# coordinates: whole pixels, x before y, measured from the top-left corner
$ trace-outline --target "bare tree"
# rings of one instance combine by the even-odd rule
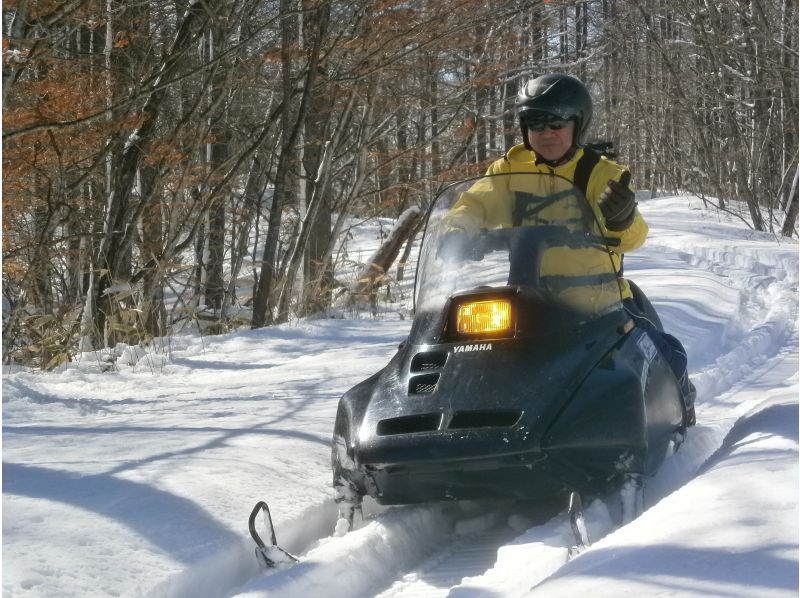
[[[520,140],[513,105],[520,84],[528,78],[556,70],[580,76],[596,99],[592,134],[613,142],[641,188],[698,193],[757,229],[796,235],[798,150],[798,10],[790,0],[604,0],[597,2],[486,0],[360,2],[355,0],[258,0],[130,3],[117,0],[67,0],[44,4],[22,0],[4,5],[3,137],[4,295],[13,307],[7,343],[47,367],[80,348],[78,337],[91,334],[96,346],[160,335],[204,310],[225,329],[236,317],[234,306],[257,327],[326,308],[333,301],[334,271],[351,220],[400,215],[408,208],[424,208],[443,182],[478,173]],[[253,300],[236,289],[244,277],[253,280]],[[168,286],[177,299],[164,305]]]

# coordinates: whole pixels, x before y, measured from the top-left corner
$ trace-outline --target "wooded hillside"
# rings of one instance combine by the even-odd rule
[[[796,235],[798,151],[798,8],[795,0],[450,0],[14,0],[3,2],[3,359],[52,368],[80,350],[167,335],[178,323],[202,318],[219,332],[244,323],[259,327],[322,310],[331,303],[337,283],[332,276],[350,217],[398,216],[412,206],[424,208],[440,185],[481,171],[520,139],[512,107],[521,82],[545,72],[566,72],[584,79],[596,100],[592,137],[615,142],[619,161],[630,165],[637,188],[698,193],[722,209],[735,210],[756,230]],[[247,307],[248,323],[235,319]]]

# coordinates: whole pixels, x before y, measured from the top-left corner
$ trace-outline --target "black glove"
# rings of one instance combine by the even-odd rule
[[[636,206],[635,195],[628,187],[631,177],[630,172],[625,171],[619,181],[609,180],[608,187],[601,195],[598,202],[608,230],[618,232],[627,229],[632,223],[634,219]]]

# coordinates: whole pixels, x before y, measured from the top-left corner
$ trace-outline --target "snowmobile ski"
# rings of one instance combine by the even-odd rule
[[[625,474],[624,481],[620,492],[622,511],[622,524],[626,525],[635,519],[644,512],[644,480],[641,475],[631,474]]]
[[[575,540],[575,545],[569,548],[568,554],[570,559],[588,548],[590,544],[583,508],[582,501],[578,492],[572,491],[569,496],[569,502],[568,511],[570,524]]]
[[[281,565],[297,562],[300,560],[279,546],[278,546],[269,508],[266,502],[260,500],[253,509],[250,515],[248,523],[251,536],[257,545],[255,549],[256,557],[260,565],[264,568],[275,568]],[[265,514],[265,522],[268,526],[270,537],[271,545],[267,546],[256,531],[255,521],[258,513],[263,511]]]
[[[357,522],[363,520],[362,501],[363,497],[354,488],[353,484],[343,479],[339,479],[334,485],[336,493],[335,501],[338,507],[338,518],[334,534],[334,536],[342,536],[355,529]]]

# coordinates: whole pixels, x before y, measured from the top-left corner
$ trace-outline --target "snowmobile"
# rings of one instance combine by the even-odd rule
[[[414,317],[410,333],[386,367],[345,393],[339,401],[332,443],[333,479],[340,515],[351,525],[365,495],[384,505],[481,498],[550,499],[561,497],[575,505],[577,496],[604,496],[633,487],[640,505],[643,481],[654,474],[683,437],[689,421],[675,375],[647,334],[636,326],[622,304],[621,277],[611,256],[618,240],[604,232],[599,213],[571,182],[553,174],[513,173],[475,178],[449,186],[431,203],[423,235],[414,290]],[[479,222],[474,215],[492,205],[492,222]]]

